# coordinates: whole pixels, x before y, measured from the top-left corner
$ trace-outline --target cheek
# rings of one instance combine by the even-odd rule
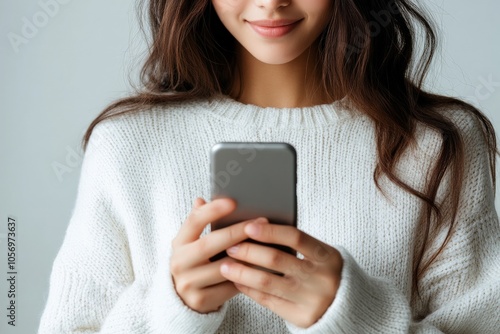
[[[332,1],[338,1],[336,0],[301,0],[301,8],[307,13],[314,17],[318,23],[325,23],[329,21],[332,15],[332,8],[333,6]]]
[[[239,26],[241,14],[243,13],[244,7],[244,1],[234,0],[212,0],[212,4],[221,22],[232,35],[236,33]]]
[[[309,11],[317,13],[330,13],[330,10],[332,6],[332,1],[339,1],[337,0],[301,0],[301,4],[302,8],[306,9]]]
[[[309,12],[312,17],[314,17],[314,21],[315,29],[323,30],[327,26],[331,19],[332,15],[332,2],[328,0],[318,0],[314,1],[309,1]]]
[[[233,19],[239,17],[243,10],[244,6],[244,1],[232,0],[212,0],[212,4],[221,21]]]

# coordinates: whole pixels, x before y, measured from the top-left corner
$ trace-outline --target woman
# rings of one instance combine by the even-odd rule
[[[491,123],[480,111],[462,101],[425,92],[421,87],[435,48],[435,36],[427,19],[410,1],[250,0],[151,1],[148,6],[153,40],[142,73],[143,87],[133,96],[113,103],[92,122],[84,138],[85,155],[76,204],[63,244],[54,263],[48,301],[41,320],[40,333],[388,333],[495,333],[500,327],[497,311],[500,298],[499,225],[494,203],[496,140]],[[265,219],[245,221],[208,234],[209,223],[231,213],[238,204],[228,198],[205,202],[210,193],[207,171],[209,147],[220,141],[279,141],[291,143],[297,151],[297,228],[269,224]],[[272,248],[243,241],[247,238],[289,246],[303,255],[297,258]],[[423,29],[426,38],[423,56],[416,54],[413,47],[417,29]],[[242,264],[239,260],[284,272],[282,277]],[[209,258],[225,249],[230,256],[211,263]]]

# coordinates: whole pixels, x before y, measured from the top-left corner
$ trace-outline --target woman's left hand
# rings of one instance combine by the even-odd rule
[[[297,251],[303,255],[305,259],[300,259],[290,254],[271,247],[248,242],[243,242],[227,250],[229,256],[235,259],[283,273],[281,276],[250,267],[241,263],[233,263],[221,266],[221,274],[234,283],[238,290],[291,323],[299,327],[306,328],[312,325],[322,316],[333,301],[339,286],[343,261],[339,252],[334,248],[291,226],[272,224],[251,223],[244,228],[249,238],[262,242],[287,246]]]

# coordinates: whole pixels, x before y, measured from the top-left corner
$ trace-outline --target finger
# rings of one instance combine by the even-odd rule
[[[204,205],[196,208],[191,211],[185,221],[182,225],[177,235],[173,241],[173,244],[178,245],[182,245],[197,240],[202,232],[206,225],[213,221],[215,221],[227,215],[236,209],[236,202],[230,198],[221,198]]]
[[[277,314],[282,316],[290,312],[289,310],[294,306],[294,303],[282,298],[278,291],[274,294],[265,292],[243,285],[236,283],[234,283],[235,288],[240,292],[246,295],[251,298],[259,304],[271,310]]]
[[[310,317],[307,312],[300,310],[298,305],[285,299],[279,297],[279,295],[275,295],[256,290],[243,285],[235,284],[235,287],[243,294],[251,298],[257,303],[269,309],[274,313],[275,313],[282,318],[290,322],[299,327],[306,328],[311,326],[316,321],[311,321]]]
[[[249,242],[243,242],[227,249],[227,252],[230,257],[236,259],[286,274],[296,269],[301,267],[302,261],[295,256],[292,255],[275,248],[269,246],[261,245]]]
[[[205,265],[193,268],[187,271],[182,273],[176,280],[176,286],[177,290],[183,293],[188,291],[192,289],[200,289],[219,284],[227,280],[227,278],[223,277],[220,272],[220,268],[221,264],[226,263],[235,263],[236,261],[229,258],[225,258],[215,262],[211,262]]]
[[[323,262],[335,255],[335,249],[318,240],[306,233],[292,226],[273,224],[264,224],[260,225],[256,224],[248,224],[245,229],[245,231],[250,238],[261,242],[277,244],[287,246],[299,252],[309,259],[318,262]]]
[[[202,198],[198,197],[194,200],[193,207],[193,208],[197,208],[201,207],[201,206],[206,204],[205,200]]]
[[[202,238],[200,238],[182,248],[182,261],[178,265],[181,270],[197,266],[205,263],[212,257],[230,247],[247,239],[248,237],[244,230],[244,226],[255,220],[250,220],[228,226],[228,227],[213,231]]]
[[[194,309],[201,313],[211,312],[218,310],[221,305],[229,299],[230,299],[240,292],[236,288],[232,282],[226,281],[225,282],[212,286],[206,288],[196,292],[195,294],[188,295],[186,301],[189,306]]]
[[[239,290],[234,286],[233,282],[225,281],[221,283],[214,286],[211,286],[202,290],[208,292],[208,300],[215,300],[218,304],[222,304],[226,301],[234,296],[239,293]]]
[[[221,265],[221,272],[222,276],[235,283],[243,285],[250,288],[288,300],[293,299],[293,294],[300,286],[300,282],[294,277],[283,277],[257,269],[252,268],[242,264],[236,263],[225,263]]]

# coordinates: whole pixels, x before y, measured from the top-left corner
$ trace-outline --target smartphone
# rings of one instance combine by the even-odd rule
[[[297,210],[296,187],[296,150],[291,144],[283,142],[221,142],[216,144],[211,148],[210,157],[211,200],[230,197],[236,201],[237,207],[231,214],[211,223],[211,231],[227,227],[232,224],[259,217],[266,217],[271,224],[277,224],[290,225],[296,227]],[[296,252],[288,247],[282,245],[266,244],[266,245],[280,249],[295,256]],[[211,258],[214,261],[228,255],[224,251]],[[249,242],[261,243],[254,240],[248,239]]]

